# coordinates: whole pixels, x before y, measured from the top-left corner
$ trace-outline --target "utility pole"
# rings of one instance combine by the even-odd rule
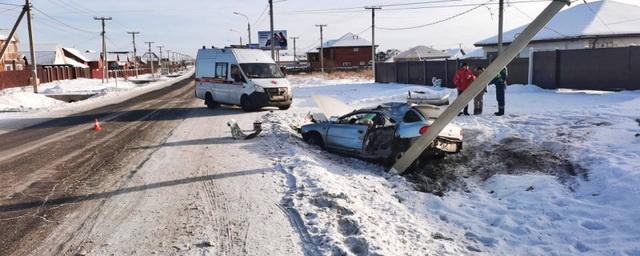
[[[110,17],[94,17],[94,20],[99,20],[101,21],[102,33],[101,31],[102,41],[102,50],[103,70],[103,74],[102,83],[104,83],[106,78],[107,83],[108,81],[108,62],[106,46],[105,34],[106,36],[105,27],[105,21],[108,20],[112,20],[112,18]]]
[[[159,55],[160,53],[159,60],[159,64],[160,74],[162,75],[164,71],[163,72],[164,68],[163,55],[163,51],[162,51],[164,47],[165,46],[157,46],[159,49]]]
[[[373,6],[369,7],[365,7],[365,9],[369,9],[371,10],[372,24],[371,28],[372,32],[372,71],[375,78],[375,48],[376,50],[375,41],[375,10],[381,9],[381,7],[376,7]]]
[[[136,34],[140,34],[140,32],[127,32],[127,33],[132,35],[133,51],[134,63],[135,71],[135,75],[137,79],[139,74],[138,70],[138,66],[137,53],[136,43],[135,38]]]
[[[150,41],[152,42],[146,42],[144,43],[148,44],[148,60],[150,64],[151,71],[151,75],[153,79],[155,75],[153,60],[152,45],[154,42]]]
[[[234,14],[245,17],[247,21],[248,40],[248,43],[249,45],[252,44],[251,35],[251,26],[250,21],[248,16],[239,12],[234,12]]]
[[[553,0],[524,30],[507,48],[503,54],[498,56],[485,70],[477,79],[473,81],[469,87],[446,108],[444,112],[439,115],[438,119],[431,124],[427,132],[418,138],[400,157],[389,172],[393,174],[400,174],[407,170],[424,151],[431,145],[433,141],[438,135],[458,114],[469,102],[485,89],[487,84],[510,62],[527,46],[535,35],[565,6],[570,5],[570,0]]]
[[[499,18],[498,31],[499,29],[498,36],[498,56],[502,54],[503,50],[503,33],[504,5],[504,0],[500,0],[499,3]]]
[[[36,60],[33,36],[31,11],[32,5],[29,0],[25,0],[25,4],[23,8],[9,34],[5,43],[0,50],[0,59],[2,59],[10,44],[18,27],[25,15],[27,15],[28,22],[29,44],[30,48],[31,66],[31,73],[30,82],[33,87],[34,93],[38,93],[38,88],[39,82],[37,72],[37,64]]]
[[[296,40],[300,38],[298,37],[290,37],[293,41],[293,48],[294,62],[298,61],[297,60],[296,49]]]
[[[171,56],[171,50],[166,50],[167,54],[167,61],[165,65],[167,70],[168,75],[169,74],[172,73],[171,69],[172,65]]]
[[[324,65],[323,46],[323,28],[327,26],[326,24],[316,24],[315,26],[320,28],[320,56],[321,72],[324,73]]]
[[[34,93],[38,93],[39,80],[37,72],[37,63],[35,55],[35,50],[33,32],[32,17],[31,13],[32,5],[30,0],[25,0],[25,11],[27,15],[27,21],[29,38],[30,56],[32,61],[31,72],[31,83],[33,87]],[[9,37],[7,45],[10,43],[11,37]]]
[[[273,0],[269,0],[268,3],[269,3],[270,15],[270,40],[271,44],[270,48],[271,54],[272,59],[275,59],[275,50],[274,31],[274,27]]]

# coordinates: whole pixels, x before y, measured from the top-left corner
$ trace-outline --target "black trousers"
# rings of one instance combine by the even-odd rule
[[[504,109],[505,103],[505,97],[506,85],[503,83],[497,83],[495,84],[496,88],[496,97],[498,104],[499,109]]]
[[[465,107],[463,111],[463,113],[468,115],[468,105],[469,104],[465,105]],[[459,90],[458,91],[458,96],[462,94],[464,92]]]

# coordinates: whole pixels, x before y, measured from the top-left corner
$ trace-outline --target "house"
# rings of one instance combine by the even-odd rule
[[[92,70],[101,69],[103,61],[101,52],[99,52],[87,50],[83,53],[87,58],[88,59],[87,64]],[[107,62],[109,66],[110,67],[114,67],[112,66],[117,65],[118,60],[116,55],[112,54],[108,53],[110,54],[107,54]]]
[[[87,61],[88,59],[79,51],[73,48],[64,48],[57,44],[39,44],[34,46],[35,50],[36,64],[40,67],[49,67],[62,66],[78,68],[88,68]],[[30,65],[31,61],[31,57],[29,52],[22,52],[26,65]]]
[[[25,64],[23,60],[22,55],[19,51],[18,44],[19,46],[19,40],[14,37],[9,40],[7,39],[7,35],[0,33],[0,48],[4,47],[4,45],[9,41],[9,45],[4,55],[0,60],[0,72],[2,71],[23,70]]]
[[[534,37],[529,45],[520,53],[520,57],[527,57],[531,48],[537,51],[544,51],[578,49],[603,48],[625,47],[629,46],[640,45],[640,6],[618,2],[613,0],[603,0],[574,6],[559,13]],[[495,36],[475,43],[476,47],[482,47],[487,56],[495,56],[497,49],[498,38]],[[505,45],[509,44],[525,29],[526,25],[505,32],[503,36]]]
[[[415,61],[436,60],[448,59],[452,57],[449,53],[439,50],[434,49],[430,47],[424,46],[417,46],[405,51],[400,53],[392,58],[393,62],[402,62]]]
[[[337,39],[328,41],[323,44],[324,67],[326,70],[345,69],[352,69],[369,67],[371,65],[372,53],[372,49],[371,42],[352,33],[348,33]],[[321,66],[320,59],[319,46],[317,48],[307,53],[307,57],[312,69],[319,70]]]
[[[153,52],[145,52],[140,59],[140,61],[142,64],[144,66],[148,68],[150,67],[149,61],[151,61],[156,69],[159,65],[159,62],[160,58],[158,55]]]

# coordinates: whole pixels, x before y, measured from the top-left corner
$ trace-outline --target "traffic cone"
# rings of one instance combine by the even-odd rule
[[[95,118],[94,125],[92,129],[93,130],[97,132],[97,131],[101,131],[102,129],[99,122],[97,118]]]

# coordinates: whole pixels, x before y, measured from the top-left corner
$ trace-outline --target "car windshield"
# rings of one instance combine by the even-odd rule
[[[283,78],[284,76],[276,64],[270,63],[247,63],[245,64],[240,64],[241,67],[245,74],[249,78]]]

